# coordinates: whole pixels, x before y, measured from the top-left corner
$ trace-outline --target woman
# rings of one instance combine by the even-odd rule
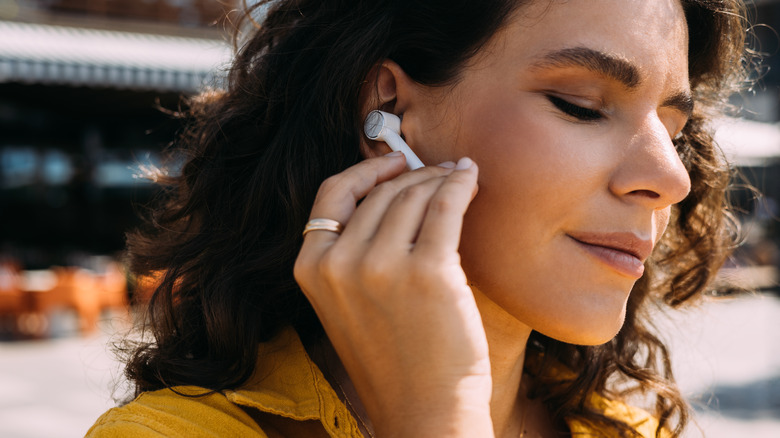
[[[152,213],[152,228],[130,235],[129,248],[135,273],[166,272],[150,303],[148,329],[154,339],[137,347],[126,369],[139,398],[103,415],[90,435],[429,436],[651,436],[681,433],[689,415],[672,377],[665,348],[649,330],[645,308],[659,299],[675,307],[703,292],[732,244],[724,194],[729,173],[705,128],[707,117],[740,77],[744,30],[740,0],[615,0],[439,2],[300,0],[269,2],[266,19],[238,51],[227,90],[194,101],[191,126],[178,142],[189,156],[181,177],[173,178],[166,202]],[[376,108],[402,117],[401,135],[428,167],[406,172],[404,156],[362,135],[363,119]],[[636,392],[654,395],[653,416],[623,403]]]

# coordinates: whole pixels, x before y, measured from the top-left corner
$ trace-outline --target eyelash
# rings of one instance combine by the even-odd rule
[[[598,111],[582,107],[574,104],[559,97],[552,95],[547,95],[548,100],[561,111],[582,121],[589,122],[599,120],[603,118],[603,114]]]

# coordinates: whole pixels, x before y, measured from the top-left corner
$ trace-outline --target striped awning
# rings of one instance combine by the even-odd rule
[[[0,83],[15,82],[182,92],[194,92],[206,85],[212,85],[220,77],[231,57],[231,48],[226,42],[212,39],[191,38],[35,24],[0,21]]]

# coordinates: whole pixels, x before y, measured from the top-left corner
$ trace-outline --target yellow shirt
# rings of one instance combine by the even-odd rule
[[[286,329],[271,342],[261,345],[257,368],[252,378],[240,389],[228,390],[199,397],[186,397],[209,392],[205,389],[192,386],[182,386],[143,393],[127,405],[111,409],[101,416],[87,433],[86,437],[136,437],[140,438],[179,437],[321,437],[362,438],[357,422],[307,354],[294,330]],[[609,416],[626,419],[645,437],[654,437],[658,422],[644,411],[598,397],[590,399]],[[573,435],[579,437],[610,436],[575,420],[567,422]]]

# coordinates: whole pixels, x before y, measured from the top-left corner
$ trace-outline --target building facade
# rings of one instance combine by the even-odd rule
[[[222,20],[233,6],[221,0],[5,0],[0,3],[0,258],[12,258],[28,269],[77,264],[93,255],[115,255],[124,248],[123,233],[138,223],[138,208],[150,200],[157,188],[143,176],[150,167],[176,166],[163,161],[161,152],[174,136],[180,124],[165,109],[178,109],[182,98],[194,94],[204,87],[218,85],[221,72],[229,61],[231,51]]]

